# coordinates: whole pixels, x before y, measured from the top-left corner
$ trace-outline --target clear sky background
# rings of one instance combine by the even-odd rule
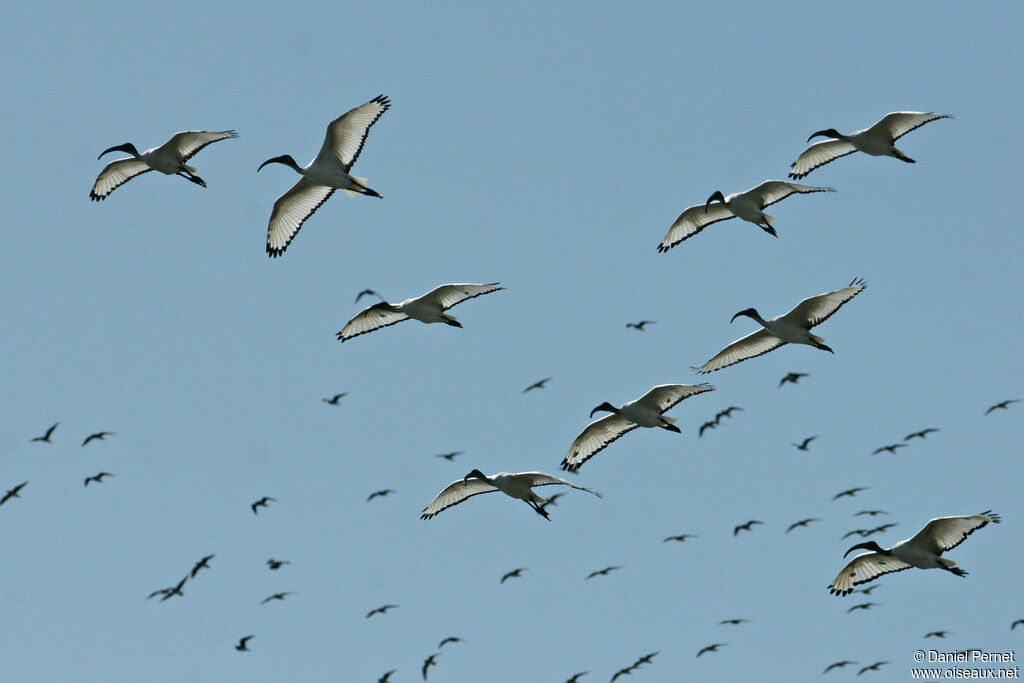
[[[0,506],[0,659],[5,680],[375,680],[412,681],[446,635],[465,640],[443,647],[430,681],[562,681],[580,670],[601,682],[648,651],[661,653],[629,680],[816,680],[829,662],[890,660],[876,680],[908,679],[916,648],[1022,650],[1021,570],[1024,403],[983,416],[988,405],[1024,395],[1021,307],[1022,6],[1018,4],[621,4],[518,5],[353,3],[228,5],[149,3],[9,5],[3,27],[3,249],[0,253],[0,493],[28,479],[20,497]],[[632,400],[657,384],[706,380],[718,388],[673,408],[683,434],[637,429],[587,462],[572,480],[605,493],[603,500],[566,488],[548,522],[504,495],[480,496],[424,522],[418,514],[440,489],[472,470],[553,472],[596,404]],[[855,154],[817,170],[804,180],[839,192],[792,197],[773,207],[779,240],[737,219],[715,225],[663,255],[655,249],[682,208],[784,176],[814,130],[859,130],[897,109],[954,114],[911,133],[897,143],[917,164]],[[329,120],[383,92],[392,99],[354,168],[384,199],[335,195],[309,220],[281,259],[265,256],[266,227],[273,202],[297,180],[292,170],[260,162],[287,152],[304,165],[318,152]],[[950,553],[971,576],[913,570],[879,579],[876,592],[836,599],[827,592],[867,508],[885,509],[899,526],[876,538],[887,547],[937,516],[995,510],[1005,517]],[[869,288],[818,329],[836,355],[793,345],[701,378],[689,370],[756,325],[732,314],[750,306],[777,316],[805,297],[842,287],[862,275]],[[151,172],[96,204],[87,199],[105,148],[130,141],[145,150],[183,129],[238,130],[241,138],[212,144],[192,159],[209,188]],[[333,335],[367,303],[352,301],[367,286],[398,302],[448,282],[496,282],[507,289],[457,306],[464,329],[407,322],[340,344]],[[212,552],[216,558],[171,601],[146,600]],[[889,456],[870,452],[927,426],[941,430]],[[730,404],[744,408],[698,439],[699,425]],[[798,386],[777,387],[788,371],[810,373]],[[116,476],[84,489],[82,479],[104,469]],[[732,527],[751,518],[766,523],[734,538]],[[279,499],[256,516],[248,506],[263,495]],[[103,429],[117,434],[80,448],[84,436]],[[640,334],[624,325],[643,317],[658,321]],[[29,443],[58,420],[52,444]],[[857,485],[869,490],[833,503],[834,493]],[[806,516],[823,520],[787,534],[786,526]],[[585,582],[585,575],[612,564],[623,569]],[[401,607],[367,620],[366,612],[389,602]],[[524,386],[551,375],[547,388],[523,395]],[[700,536],[678,545],[661,539],[684,532]],[[293,591],[284,602],[258,603],[276,591]],[[870,599],[880,607],[848,614],[847,608]],[[718,641],[728,646],[695,659],[698,649]],[[790,444],[818,434],[806,454]],[[529,570],[499,585],[501,575],[519,566]],[[250,654],[231,647],[250,633]],[[347,390],[337,407],[320,400]],[[292,562],[270,572],[268,557]],[[945,642],[921,637],[944,628]],[[464,450],[452,463],[434,455]],[[373,490],[397,491],[367,503]]]

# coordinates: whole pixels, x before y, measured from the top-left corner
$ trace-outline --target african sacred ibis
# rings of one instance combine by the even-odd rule
[[[98,201],[105,200],[113,190],[135,177],[151,170],[156,170],[169,175],[174,174],[179,175],[205,188],[207,184],[195,174],[197,169],[184,163],[206,146],[214,142],[230,138],[237,138],[238,134],[232,130],[227,131],[186,131],[177,133],[161,146],[147,150],[140,154],[132,142],[109,148],[100,154],[98,159],[111,151],[124,151],[132,156],[112,161],[100,172],[89,195],[91,200]]]
[[[564,485],[602,497],[602,494],[542,472],[498,473],[490,476],[484,475],[479,469],[474,469],[461,480],[455,481],[440,492],[423,511],[421,519],[430,519],[443,510],[458,504],[472,496],[484,493],[499,491],[511,497],[525,501],[540,515],[551,520],[543,506],[546,500],[533,492],[532,487],[557,484]]]
[[[628,402],[617,408],[605,401],[591,411],[591,418],[598,410],[612,413],[589,424],[575,439],[561,464],[562,469],[574,472],[591,457],[625,434],[639,426],[652,428],[656,427],[679,433],[680,429],[674,426],[675,418],[666,417],[662,414],[690,396],[714,390],[713,386],[706,384],[690,385],[678,384],[657,385],[642,397]]]
[[[351,319],[337,335],[337,339],[343,342],[356,336],[389,326],[410,318],[426,323],[442,322],[455,327],[462,327],[455,317],[443,312],[461,302],[472,298],[503,289],[498,283],[478,284],[444,284],[423,295],[395,304],[383,301],[368,307]]]
[[[763,209],[795,193],[835,192],[835,188],[810,186],[786,181],[768,180],[749,190],[724,196],[721,191],[715,191],[703,206],[697,205],[686,208],[674,222],[658,248],[658,252],[665,252],[684,240],[695,235],[709,225],[735,217],[754,223],[773,236],[778,236],[771,224],[775,217],[764,213]]]
[[[804,299],[786,314],[765,321],[753,307],[734,314],[730,322],[741,316],[748,316],[760,324],[762,328],[730,344],[699,368],[693,368],[699,373],[705,374],[769,352],[787,343],[797,343],[806,344],[833,353],[832,349],[824,344],[824,339],[810,333],[810,329],[823,322],[864,289],[866,285],[863,280],[855,279],[850,285],[842,289]]]
[[[869,128],[856,131],[849,135],[843,135],[833,128],[822,130],[814,133],[808,138],[808,142],[816,136],[823,136],[832,139],[816,143],[808,147],[791,166],[789,176],[795,179],[801,179],[815,169],[836,159],[858,151],[874,156],[890,156],[908,163],[916,163],[912,159],[896,148],[894,144],[897,139],[923,125],[934,120],[951,117],[946,115],[918,112],[893,112],[888,114]]]
[[[339,188],[351,196],[359,194],[375,197],[381,196],[367,186],[367,179],[349,175],[352,166],[358,158],[370,128],[390,106],[390,101],[383,94],[345,113],[329,124],[323,146],[315,158],[305,167],[300,167],[290,154],[267,159],[256,171],[271,163],[280,163],[293,169],[303,177],[275,202],[269,223],[266,248],[269,256],[276,257],[283,253],[306,220]]]
[[[833,582],[828,586],[830,593],[842,596],[853,592],[853,587],[873,580],[879,576],[913,567],[924,569],[940,568],[962,577],[967,575],[966,571],[955,567],[954,561],[941,557],[942,553],[959,545],[972,533],[990,523],[1000,523],[1000,516],[989,510],[977,515],[941,517],[930,520],[921,531],[911,538],[899,542],[886,550],[873,541],[857,544],[850,548],[844,557],[854,550],[862,548],[873,552],[858,555],[843,568]]]

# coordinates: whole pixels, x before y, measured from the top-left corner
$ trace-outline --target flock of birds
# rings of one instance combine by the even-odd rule
[[[391,106],[383,94],[343,114],[329,124],[324,142],[317,156],[303,168],[288,154],[267,159],[256,171],[272,163],[286,165],[302,177],[274,202],[268,223],[266,251],[270,257],[281,257],[308,218],[339,188],[347,194],[380,197],[366,179],[350,175],[371,127]],[[837,596],[874,590],[856,588],[883,575],[911,568],[940,569],[962,578],[968,574],[942,555],[959,545],[974,531],[1001,520],[998,514],[987,511],[979,514],[936,517],[910,538],[884,548],[873,540],[860,542],[846,551],[867,550],[851,559],[827,588]],[[805,298],[785,314],[766,319],[753,307],[738,312],[731,318],[748,317],[759,325],[755,330],[732,342],[694,369],[699,374],[711,373],[774,350],[790,342],[834,353],[813,330],[867,288],[863,279],[855,279],[845,287]],[[688,398],[715,390],[710,384],[664,384],[618,406],[605,400],[590,411],[609,413],[587,424],[573,441],[561,463],[561,469],[575,474],[594,456],[637,427],[682,432],[667,412]],[[738,217],[777,237],[773,218],[763,210],[793,194],[832,193],[835,189],[768,179],[750,190],[726,195],[716,190],[704,204],[687,207],[671,226],[656,250],[666,252],[714,223]],[[93,201],[105,200],[119,186],[150,170],[181,177],[204,188],[207,184],[187,162],[209,144],[238,137],[235,131],[180,131],[162,145],[140,153],[131,142],[108,148],[99,157],[118,150],[129,155],[106,164],[89,193]],[[353,316],[336,335],[340,342],[410,319],[463,327],[447,310],[467,300],[504,289],[497,282],[443,284],[420,296],[391,304],[371,288],[359,292],[356,303],[365,296],[381,299]],[[906,133],[946,115],[915,112],[893,112],[870,127],[845,136],[832,128],[816,132],[807,139],[826,138],[807,147],[791,165],[789,176],[798,181],[822,165],[857,151],[913,163],[894,143]],[[527,505],[550,522],[549,508],[562,493],[543,498],[533,489],[551,485],[565,486],[599,497],[603,494],[559,477],[540,471],[485,473],[475,469],[444,487],[421,511],[425,520],[482,493],[500,492]],[[164,601],[184,594],[183,589],[215,556],[201,557],[178,583],[149,594]],[[881,446],[873,454],[890,453],[939,430],[929,428],[908,434],[902,442]],[[699,427],[699,438],[743,408],[730,405]],[[651,662],[658,652],[645,654],[610,677],[612,682]],[[462,640],[450,635],[423,662],[421,673],[424,681],[444,645]],[[845,535],[865,537],[884,532],[897,524],[887,523],[871,529],[856,529]],[[733,537],[765,523],[753,518],[733,527]],[[0,506],[19,496],[27,481],[10,488],[0,499]],[[822,520],[809,516],[787,526],[786,534]],[[251,504],[253,515],[277,500],[265,495]],[[386,604],[368,611],[366,619],[398,608],[398,604]],[[791,372],[777,385],[797,384],[807,373]],[[59,422],[31,441],[49,444]],[[518,567],[501,576],[500,583],[520,577],[527,567]],[[716,652],[727,643],[713,643],[697,651],[696,657]],[[86,436],[82,446],[114,434],[103,430]],[[642,333],[654,320],[638,320],[625,326]],[[610,566],[591,572],[584,580],[606,575],[622,567]],[[103,471],[85,478],[85,486],[115,475]],[[544,389],[552,376],[528,385],[522,393]],[[698,534],[685,533],[664,538],[664,542],[685,542]],[[837,493],[833,500],[855,496],[866,488],[858,487]],[[254,633],[240,638],[234,648],[248,651]],[[1007,408],[1019,399],[1010,399],[991,406],[984,414]],[[390,488],[369,493],[367,502],[396,492]],[[791,445],[806,452],[818,434]],[[259,604],[284,600],[290,590],[270,595]],[[846,660],[828,665],[823,674],[856,663]],[[346,392],[321,399],[325,404],[337,406]],[[859,674],[877,670],[889,662],[880,661],[860,669]],[[270,558],[266,564],[274,571],[289,561]],[[870,609],[878,604],[869,602],[851,606],[850,612]],[[883,510],[862,510],[854,516],[888,515]],[[462,452],[456,451],[436,456],[451,461]],[[741,625],[746,619],[726,619],[720,624]],[[567,679],[573,683],[589,673],[584,670]],[[935,631],[924,636],[942,638],[947,631]],[[395,670],[384,673],[378,681],[388,681]]]

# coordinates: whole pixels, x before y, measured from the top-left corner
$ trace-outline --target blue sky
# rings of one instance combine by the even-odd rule
[[[819,6],[558,4],[483,8],[477,4],[217,5],[110,4],[8,8],[4,44],[2,170],[7,195],[0,296],[0,491],[29,480],[20,497],[0,506],[0,627],[4,676],[12,680],[373,680],[393,668],[392,681],[420,680],[421,662],[450,634],[429,680],[560,681],[587,669],[583,682],[605,680],[646,652],[660,652],[635,680],[816,680],[829,662],[890,660],[878,680],[908,678],[916,648],[1013,650],[1022,636],[1008,625],[1024,615],[1020,591],[1022,406],[982,416],[993,402],[1023,397],[1020,196],[1022,94],[1020,4]],[[480,496],[425,522],[418,514],[439,490],[471,469],[558,472],[559,462],[597,403],[630,401],[657,384],[702,382],[691,370],[754,325],[734,312],[752,306],[776,316],[807,296],[842,287],[862,275],[869,288],[819,329],[836,355],[791,346],[707,376],[717,389],[674,407],[682,435],[638,429],[593,458],[572,479],[606,494],[602,500],[568,489],[546,521],[504,496]],[[784,176],[814,130],[864,128],[895,109],[952,113],[899,141],[916,165],[853,154],[805,178],[837,193],[792,197],[772,208],[779,240],[738,219],[718,224],[662,255],[655,249],[682,208]],[[862,596],[835,599],[825,588],[839,570],[860,508],[887,509],[899,526],[878,538],[884,546],[913,534],[931,517],[996,509],[1004,518],[950,553],[971,576],[912,571],[879,579],[872,611],[845,614]],[[312,217],[279,260],[265,256],[266,225],[274,200],[297,180],[291,170],[259,163],[286,152],[305,165],[319,150],[328,121],[382,92],[392,99],[354,168],[384,199],[335,196]],[[144,150],[185,129],[238,130],[241,137],[209,146],[192,160],[209,187],[148,173],[98,203],[87,200],[104,149],[130,140]],[[333,336],[360,308],[352,300],[366,286],[397,302],[447,282],[496,282],[507,288],[457,307],[464,329],[407,322],[339,345]],[[144,600],[212,552],[217,557],[172,601]],[[870,452],[927,426],[942,430],[889,457]],[[699,439],[698,426],[729,404],[745,409]],[[731,528],[753,517],[766,523],[734,539]],[[799,386],[776,387],[788,371],[810,373]],[[248,505],[266,494],[279,500],[255,517]],[[84,489],[82,479],[103,469],[116,476]],[[823,520],[786,535],[786,526],[806,516]],[[658,321],[640,334],[624,326],[641,317]],[[86,434],[115,431],[105,442],[79,446]],[[829,500],[851,486],[869,487],[855,499]],[[52,444],[29,443],[58,420]],[[680,545],[661,541],[683,531],[700,536]],[[585,582],[586,574],[612,564],[623,569]],[[939,628],[952,633],[937,645],[921,636]],[[389,602],[401,607],[366,620],[367,611]],[[524,386],[551,375],[547,388],[522,395]],[[284,602],[258,603],[276,591],[294,591]],[[696,660],[697,650],[716,641],[729,644]],[[819,434],[807,454],[789,444]],[[529,567],[520,579],[498,582],[513,567]],[[367,495],[385,487],[397,492],[367,504]],[[250,654],[231,647],[251,633]],[[320,398],[349,391],[336,408]],[[464,450],[451,464],[434,454]],[[269,572],[268,557],[292,561]]]

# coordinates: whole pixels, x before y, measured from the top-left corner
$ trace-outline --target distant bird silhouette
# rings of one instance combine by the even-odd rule
[[[439,644],[438,649],[440,650],[445,644],[450,643],[455,643],[462,642],[462,639],[454,636],[449,636],[442,640]]]
[[[888,515],[889,513],[885,511],[881,510],[863,510],[858,512],[853,516],[869,515],[873,517],[881,514]]]
[[[508,572],[501,577],[500,583],[504,583],[507,579],[512,578],[516,578],[521,577],[521,572],[525,571],[528,568],[522,567]]]
[[[877,671],[883,665],[889,663],[888,661],[880,661],[868,666],[861,668],[858,672],[858,676],[867,671]]]
[[[787,529],[785,533],[788,533],[794,529],[798,527],[806,527],[810,523],[814,521],[821,521],[817,518],[806,518],[801,520],[790,525]]]
[[[275,570],[279,569],[282,565],[286,564],[290,564],[290,561],[280,561],[272,558],[267,560],[267,564],[271,570]]]
[[[926,429],[916,432],[911,433],[904,437],[904,441],[908,441],[914,438],[919,438],[924,439],[930,433],[934,433],[940,430],[936,428],[926,428]]]
[[[558,484],[589,492],[600,498],[602,494],[542,472],[529,472],[513,473],[503,472],[488,476],[474,468],[461,480],[453,482],[440,492],[421,513],[421,519],[430,519],[442,511],[460,503],[473,496],[485,493],[499,491],[512,498],[524,501],[536,512],[550,522],[550,514],[540,505],[547,501],[533,491],[533,487]]]
[[[705,647],[698,651],[696,657],[700,658],[699,657],[705,653],[710,652],[717,652],[717,648],[728,645],[724,643],[716,643]]]
[[[868,487],[856,487],[842,491],[833,496],[832,501],[836,500],[842,497],[854,497],[858,492],[862,491],[867,490]]]
[[[544,388],[546,383],[553,379],[552,377],[547,377],[532,384],[525,388],[522,392],[524,394],[532,390]]]
[[[27,480],[13,488],[8,490],[2,498],[0,498],[0,505],[1,505],[11,498],[14,497],[19,497],[20,499],[19,493],[22,488],[29,482]]]
[[[422,668],[422,675],[424,680],[428,680],[428,668],[433,665],[436,665],[436,656],[441,653],[434,653],[429,656],[424,662]]]
[[[103,477],[108,476],[115,476],[111,473],[102,471],[97,474],[93,476],[84,479],[84,486],[87,486],[90,481],[94,481],[98,483],[102,482]]]
[[[622,568],[619,566],[610,566],[603,569],[592,572],[584,579],[588,580],[597,576],[607,576],[610,572]]]
[[[717,413],[714,420],[716,425],[719,424],[722,418],[725,417],[731,418],[732,412],[737,411],[743,411],[742,407],[735,406],[731,406],[726,409]]]
[[[283,601],[287,595],[293,594],[287,590],[286,592],[279,592],[271,595],[261,601],[260,605],[266,604],[272,601],[276,600]]]
[[[564,493],[554,493],[543,503],[541,503],[541,508],[545,508],[552,505],[557,505],[557,499],[565,495]]]
[[[718,622],[718,625],[737,625],[748,622],[748,620],[740,618],[735,618],[731,619],[728,619]]]
[[[810,376],[806,373],[790,372],[781,379],[778,387],[781,388],[784,384],[788,383],[797,384],[800,378]]]
[[[763,525],[764,523],[760,521],[756,520],[751,520],[743,524],[734,527],[734,536],[737,536],[740,530],[751,531],[754,524]]]
[[[172,589],[168,588],[159,589],[149,594],[146,599],[150,599],[158,595],[165,595]]]
[[[384,299],[379,293],[372,289],[364,289],[359,293],[355,299],[354,303],[358,303],[361,298],[368,295],[377,297],[383,301]]]
[[[675,541],[680,542],[685,542],[686,539],[696,537],[698,536],[694,534],[679,534],[681,535],[666,537],[663,542]]]
[[[868,530],[864,529],[856,529],[848,532],[842,536],[840,540],[843,540],[849,537],[854,535],[858,535],[863,538],[868,534]]]
[[[635,323],[627,323],[626,326],[628,328],[632,328],[642,332],[645,326],[649,324],[655,324],[657,321],[649,320],[642,320]]]
[[[392,489],[385,489],[383,490],[379,490],[371,493],[367,499],[367,502],[377,497],[383,497],[396,491]]]
[[[936,631],[930,632],[924,635],[924,638],[934,637],[941,638],[945,638],[948,632],[944,630],[940,631]]]
[[[833,669],[842,668],[848,665],[856,664],[857,662],[852,661],[848,660],[844,660],[828,665],[822,673],[825,674],[829,672]]]
[[[394,669],[384,673],[379,679],[377,683],[390,683],[390,676],[398,670]]]
[[[373,609],[366,614],[367,619],[377,614],[385,614],[388,609],[396,608],[400,605],[392,604],[388,604],[377,608]]]
[[[898,523],[889,523],[874,528],[866,531],[863,535],[866,537],[878,533],[883,533],[890,528],[894,527],[898,525]]]
[[[856,589],[852,592],[861,593],[865,595],[870,595],[871,592],[883,584],[875,584],[867,588],[862,588]]]
[[[336,393],[331,399],[323,398],[322,402],[332,405],[339,405],[339,400],[347,395],[348,392]]]
[[[182,589],[189,576],[187,575],[175,586],[170,588],[164,589],[164,597],[162,597],[160,601],[165,601],[176,595],[184,597]]]
[[[579,677],[589,674],[589,671],[584,671],[574,674],[573,676],[566,680],[566,683],[579,683]]]
[[[205,556],[195,564],[190,573],[190,578],[194,578],[201,568],[205,568],[210,569],[208,562],[216,555],[212,554],[206,556]]]
[[[1024,625],[1024,619],[1019,619],[1012,622],[1010,629],[1013,630],[1019,625]]]
[[[879,606],[879,603],[868,602],[855,605],[848,609],[846,613],[850,613],[857,610],[867,610],[874,606]]]
[[[872,453],[872,455],[878,454],[887,451],[894,454],[898,448],[906,447],[906,443],[894,443],[896,444],[891,444],[875,449]]]
[[[35,437],[31,439],[31,442],[40,442],[51,443],[50,438],[56,428],[59,424],[58,422],[52,425],[45,433],[43,436]]]
[[[630,675],[635,667],[630,666],[620,670],[615,673],[610,680],[610,683],[614,683],[620,676],[626,675]]]
[[[809,451],[808,447],[810,443],[814,440],[818,438],[818,436],[813,436],[805,438],[800,444],[795,443],[791,444],[799,450],[804,451]]]
[[[1009,404],[1014,403],[1020,402],[1020,399],[1009,399],[996,404],[990,407],[985,411],[985,415],[987,415],[995,410],[1000,409],[1008,409]]]
[[[445,459],[451,461],[456,457],[462,454],[462,451],[456,451],[454,452],[444,453],[436,455],[436,457]]]
[[[107,431],[102,431],[95,433],[91,434],[85,438],[81,445],[84,447],[86,445],[90,442],[94,440],[104,440],[106,436],[112,435],[116,434],[115,433]]]
[[[714,420],[710,420],[703,423],[700,427],[698,433],[698,437],[702,437],[704,433],[707,429],[713,429],[718,425]]]
[[[254,514],[258,514],[257,507],[263,507],[268,508],[268,502],[277,502],[277,500],[271,497],[265,496],[251,504],[251,508]]]
[[[653,657],[660,653],[658,652],[653,652],[638,658],[636,662],[634,662],[633,667],[635,668],[640,666],[644,664],[648,664],[652,663]]]
[[[239,651],[249,651],[247,644],[249,640],[255,637],[254,635],[247,635],[239,640],[238,644],[235,645],[235,649]]]

